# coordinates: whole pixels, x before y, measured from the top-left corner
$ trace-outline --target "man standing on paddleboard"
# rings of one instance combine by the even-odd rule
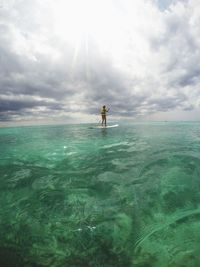
[[[106,127],[106,113],[110,110],[108,109],[107,109],[105,105],[104,105],[101,110],[102,122],[102,127],[104,122],[105,125]]]

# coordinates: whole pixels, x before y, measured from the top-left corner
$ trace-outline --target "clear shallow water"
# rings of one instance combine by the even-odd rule
[[[22,266],[79,267],[95,266],[108,267],[160,267],[199,266],[200,262],[200,153],[200,123],[140,123],[129,125],[121,125],[117,128],[103,129],[92,129],[91,125],[43,126],[30,127],[0,128],[0,266],[9,267]]]

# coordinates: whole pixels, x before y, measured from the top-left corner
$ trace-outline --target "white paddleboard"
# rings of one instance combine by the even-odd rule
[[[120,126],[117,124],[113,125],[101,126],[96,126],[95,128],[105,129],[108,128],[114,128]]]

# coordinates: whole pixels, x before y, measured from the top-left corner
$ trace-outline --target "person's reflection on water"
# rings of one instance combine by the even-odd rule
[[[107,129],[106,128],[102,128],[101,131],[103,137],[106,137],[107,135]]]

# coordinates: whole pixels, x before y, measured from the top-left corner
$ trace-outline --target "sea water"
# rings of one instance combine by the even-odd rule
[[[200,266],[200,131],[200,123],[196,122],[159,122],[151,123],[120,124],[118,128],[98,129],[88,124],[76,125],[42,126],[7,128],[0,128],[0,266],[9,267],[33,267],[66,267],[97,267],[159,267]]]

